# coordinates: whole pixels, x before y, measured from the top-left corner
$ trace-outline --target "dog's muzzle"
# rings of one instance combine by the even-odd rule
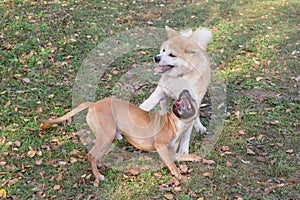
[[[158,55],[154,57],[154,61],[157,63],[159,63],[161,60],[161,56]]]

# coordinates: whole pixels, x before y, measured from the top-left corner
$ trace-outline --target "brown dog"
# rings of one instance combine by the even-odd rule
[[[200,157],[194,154],[177,154],[176,151],[183,133],[189,128],[198,115],[197,104],[188,91],[185,90],[180,93],[179,97],[173,106],[172,111],[162,116],[158,113],[147,112],[132,104],[126,101],[114,98],[106,98],[95,103],[89,102],[84,102],[74,109],[65,115],[59,118],[51,120],[46,120],[42,121],[42,128],[49,128],[52,124],[64,121],[68,119],[84,109],[89,109],[86,119],[89,126],[95,135],[96,139],[96,143],[87,156],[89,162],[95,177],[95,185],[97,186],[100,180],[104,180],[104,176],[99,173],[97,166],[97,160],[102,158],[109,148],[115,137],[117,127],[124,137],[136,148],[146,151],[157,151],[161,158],[168,167],[171,173],[177,177],[182,178],[180,172],[174,163],[174,160],[185,161],[202,161]]]

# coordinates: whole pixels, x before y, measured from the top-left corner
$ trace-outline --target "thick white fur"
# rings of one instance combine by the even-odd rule
[[[200,28],[194,31],[188,30],[178,33],[174,30],[166,26],[166,30],[168,35],[168,40],[162,44],[159,56],[161,59],[158,65],[160,66],[173,65],[173,68],[163,73],[154,92],[153,92],[148,99],[143,102],[140,106],[143,110],[149,111],[160,102],[161,114],[167,113],[171,99],[177,99],[180,93],[184,89],[189,90],[192,96],[196,101],[199,107],[202,99],[206,92],[210,79],[210,62],[206,52],[207,45],[212,37],[212,33],[208,29]],[[180,142],[178,153],[183,154],[188,154],[189,150],[189,143],[192,129],[192,125],[182,138]],[[202,133],[207,131],[205,128],[198,117],[193,124],[197,131]],[[175,55],[175,57],[169,55],[171,54]]]

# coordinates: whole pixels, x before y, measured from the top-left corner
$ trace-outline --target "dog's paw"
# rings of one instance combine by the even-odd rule
[[[95,188],[96,187],[99,187],[99,180],[95,180],[93,184]]]
[[[200,162],[204,159],[199,156],[195,154],[190,154],[193,160],[193,162]]]
[[[207,132],[207,128],[202,125],[198,126],[199,125],[196,125],[194,126],[197,132],[203,134],[203,133]]]
[[[118,132],[116,132],[115,139],[118,140],[122,140],[123,139],[122,135]]]
[[[96,178],[94,182],[94,187],[98,187],[99,186],[99,182],[105,180],[105,177],[101,174],[99,174]]]

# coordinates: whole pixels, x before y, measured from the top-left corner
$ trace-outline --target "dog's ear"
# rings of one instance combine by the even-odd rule
[[[193,32],[192,29],[188,29],[188,30],[181,31],[179,32],[180,34],[181,35],[188,38],[188,37],[192,35]]]
[[[203,28],[198,28],[197,30],[193,32],[189,38],[195,41],[200,46],[205,49],[207,48],[207,45],[210,40],[211,40],[212,36],[212,32],[210,30]]]
[[[195,45],[197,44],[192,43],[188,43],[184,48],[184,53],[189,54],[194,54],[200,49]]]
[[[165,27],[169,40],[171,38],[179,35],[176,31],[172,29],[167,26]]]

